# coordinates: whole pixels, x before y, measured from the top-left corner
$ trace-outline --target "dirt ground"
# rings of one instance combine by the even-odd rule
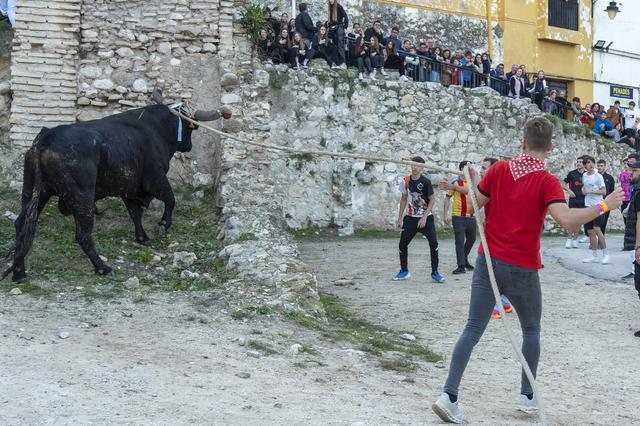
[[[11,297],[5,290],[0,296],[0,423],[4,425],[45,424],[70,424],[359,425],[427,425],[440,423],[429,407],[441,391],[448,364],[420,361],[417,371],[403,373],[382,369],[376,356],[304,328],[270,313],[232,319],[232,312],[210,292],[147,293],[144,298],[130,290],[113,299],[86,299],[72,295],[81,291],[70,285],[68,291],[47,298],[26,294]],[[640,377],[635,369],[640,343],[631,333],[640,326],[638,297],[630,284],[591,278],[561,265],[552,255],[545,255],[542,273],[544,308],[540,381],[550,421],[557,424],[576,425],[599,424],[640,425]],[[428,278],[427,242],[418,238],[411,246],[410,261],[413,277],[404,283],[392,283],[390,278],[397,270],[397,241],[392,239],[344,239],[336,241],[317,241],[302,243],[303,258],[316,270],[321,290],[340,296],[357,313],[372,322],[415,335],[421,342],[447,358],[465,322],[471,274],[453,278],[453,241],[441,241],[441,272],[447,276],[446,284],[434,284]],[[496,320],[492,322],[473,355],[461,387],[461,404],[470,424],[499,425],[537,424],[538,418],[516,413],[513,402],[519,391],[519,368]],[[560,239],[544,239],[545,250],[557,256],[566,256]],[[616,264],[606,266],[614,279],[624,270],[622,254],[616,254]],[[294,355],[291,346],[298,344],[311,349]],[[352,281],[352,285],[334,285],[341,277]]]

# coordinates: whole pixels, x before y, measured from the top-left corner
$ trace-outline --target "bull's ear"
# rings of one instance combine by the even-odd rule
[[[162,93],[161,88],[157,87],[155,87],[153,91],[151,96],[153,100],[156,104],[163,104],[163,97]]]

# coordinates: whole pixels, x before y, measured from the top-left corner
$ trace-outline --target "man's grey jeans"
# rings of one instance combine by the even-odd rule
[[[506,295],[517,313],[521,326],[523,334],[522,352],[535,377],[539,359],[540,347],[541,293],[539,278],[537,270],[522,267],[494,259],[492,261],[498,286],[501,294]],[[448,376],[443,391],[458,396],[458,390],[461,379],[474,347],[478,343],[490,319],[495,302],[489,279],[486,262],[484,254],[479,254],[473,275],[468,319],[464,330],[454,347]],[[533,393],[530,383],[522,371],[521,382],[521,394],[527,394]]]

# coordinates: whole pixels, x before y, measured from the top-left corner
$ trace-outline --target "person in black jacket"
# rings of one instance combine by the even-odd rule
[[[330,67],[336,68],[340,61],[339,55],[337,47],[329,35],[325,25],[321,25],[318,32],[314,37],[312,45],[312,48],[315,53],[315,57],[324,58]]]
[[[356,22],[357,23],[353,23],[352,31],[347,35],[347,43],[349,47],[348,52],[348,58],[347,62],[353,65],[356,65],[358,55],[357,55],[356,51],[358,47],[360,39],[364,37],[364,33],[360,24]],[[368,42],[365,38],[364,40]]]
[[[288,30],[284,27],[280,32],[278,38],[272,43],[270,52],[269,57],[273,63],[290,63],[290,59],[289,50],[291,43]]]
[[[634,280],[635,288],[640,298],[640,238],[636,231],[640,213],[640,191],[633,191],[629,204],[625,229],[623,247],[623,251],[634,251],[634,271],[635,269]],[[640,162],[631,162],[630,159],[629,166],[632,172],[632,184],[637,186],[640,182]],[[634,337],[640,337],[640,330],[634,333]]]
[[[299,9],[300,13],[295,17],[296,32],[299,32],[301,35],[305,45],[308,49],[311,46],[314,35],[315,35],[316,29],[308,11],[308,3],[299,3]]]
[[[269,59],[272,46],[272,40],[269,36],[267,30],[264,29],[260,31],[260,38],[258,42],[257,51],[260,59],[264,60]]]
[[[289,49],[289,55],[292,68],[297,70],[304,69],[308,68],[308,63],[313,57],[315,52],[312,47],[307,47],[304,42],[302,36],[299,32],[296,32],[291,42],[291,45]]]
[[[337,49],[338,56],[345,69],[346,68],[345,59],[345,31],[348,27],[349,20],[347,14],[344,9],[343,6],[338,3],[338,0],[328,0],[328,27],[332,39]]]
[[[383,46],[384,46],[384,38],[382,30],[381,22],[377,20],[373,22],[373,26],[369,28],[365,31],[365,40],[370,40],[372,36],[373,37],[377,38],[379,44]]]

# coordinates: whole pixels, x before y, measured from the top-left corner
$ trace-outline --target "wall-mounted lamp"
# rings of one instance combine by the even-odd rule
[[[593,47],[594,50],[597,50],[608,51],[613,42],[609,42],[607,45],[605,40],[597,40]]]
[[[609,18],[612,20],[616,17],[617,13],[621,11],[616,1],[610,1],[607,7],[604,11],[607,12]],[[598,0],[592,0],[592,15],[593,17],[593,13],[594,7]]]

